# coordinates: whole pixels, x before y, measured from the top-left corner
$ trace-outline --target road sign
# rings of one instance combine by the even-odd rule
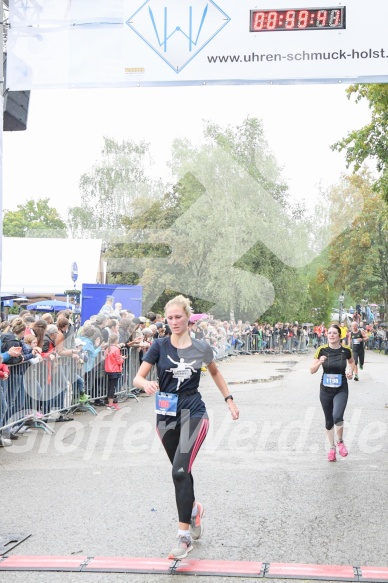
[[[207,0],[127,0],[100,2],[81,0],[74,2],[67,0],[40,0],[38,12],[35,0],[10,0],[10,28],[8,32],[7,82],[11,90],[52,87],[116,87],[154,85],[238,84],[304,82],[388,82],[388,37],[385,30],[388,17],[388,0],[345,0],[339,1],[303,0]]]
[[[77,281],[78,277],[78,267],[76,262],[73,262],[71,268],[71,277],[74,283]]]

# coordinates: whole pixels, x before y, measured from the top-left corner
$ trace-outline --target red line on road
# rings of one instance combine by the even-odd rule
[[[268,570],[265,572],[266,577],[287,578],[292,578],[330,580],[359,581],[358,576],[352,566],[323,565],[301,564],[275,563],[270,563]]]
[[[360,581],[385,582],[388,582],[388,568],[384,567],[368,567],[362,566],[360,569],[361,572]]]
[[[126,557],[51,556],[21,556],[16,555],[0,557],[0,571],[22,571],[115,572],[162,574],[202,575],[213,576],[244,576],[254,578],[265,578],[317,580],[326,580],[388,583],[388,567],[373,567],[367,566],[359,567],[332,565],[323,565],[284,563],[273,563],[234,561],[200,560],[190,560],[172,561],[168,559],[156,558]]]
[[[14,570],[27,571],[40,571],[51,570],[66,571],[81,571],[82,566],[87,559],[87,556],[20,556],[14,555],[16,556],[7,556],[0,563],[0,571]]]

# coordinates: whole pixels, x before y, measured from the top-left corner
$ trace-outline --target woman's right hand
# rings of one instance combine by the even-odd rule
[[[154,394],[159,391],[159,385],[157,381],[145,381],[145,383],[143,387],[144,391],[149,395]]]
[[[327,359],[327,357],[325,356],[321,356],[319,360],[320,360],[321,364],[323,364]]]

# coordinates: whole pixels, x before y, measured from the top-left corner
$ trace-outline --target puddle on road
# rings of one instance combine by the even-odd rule
[[[260,383],[269,383],[275,381],[280,380],[284,378],[284,374],[279,375],[273,375],[267,378],[263,379],[253,379],[241,381],[228,381],[227,384],[230,385],[251,384]],[[287,365],[287,367],[292,367],[299,362],[297,361],[264,361],[264,363],[268,364]],[[291,368],[280,368],[275,370],[278,372],[283,373],[290,372]]]
[[[242,381],[228,381],[227,384],[229,385],[233,385],[261,383],[267,383],[283,379],[285,375],[275,375],[277,376],[272,376],[268,378],[264,379],[253,379]]]
[[[283,364],[289,366],[293,366],[299,362],[297,361],[264,361],[264,363],[273,364]]]

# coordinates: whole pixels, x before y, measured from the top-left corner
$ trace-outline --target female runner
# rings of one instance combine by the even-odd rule
[[[178,532],[178,544],[170,553],[169,558],[182,559],[193,549],[192,540],[199,540],[203,531],[202,519],[204,511],[202,504],[195,500],[193,479],[191,471],[194,460],[207,434],[209,421],[205,405],[198,390],[202,364],[204,363],[225,400],[234,420],[238,419],[239,413],[222,375],[213,361],[214,355],[210,346],[204,341],[191,338],[188,329],[189,320],[192,313],[189,300],[180,294],[168,302],[165,307],[165,313],[172,335],[154,341],[145,356],[133,384],[147,393],[156,394],[157,431],[172,465],[172,474],[175,490],[179,521]],[[149,381],[146,377],[155,363],[157,367],[158,381]]]
[[[352,356],[352,351],[348,346],[342,345],[340,339],[341,331],[338,325],[334,324],[328,328],[328,343],[319,347],[316,352],[310,370],[312,374],[316,373],[321,366],[323,367],[323,373],[320,388],[320,400],[324,412],[327,432],[330,448],[328,455],[328,461],[332,462],[336,461],[336,455],[335,434],[336,432],[338,450],[340,455],[345,458],[349,453],[343,441],[343,418],[348,398],[348,388],[347,379],[352,379],[355,363]],[[351,366],[350,370],[346,371],[347,363]]]

